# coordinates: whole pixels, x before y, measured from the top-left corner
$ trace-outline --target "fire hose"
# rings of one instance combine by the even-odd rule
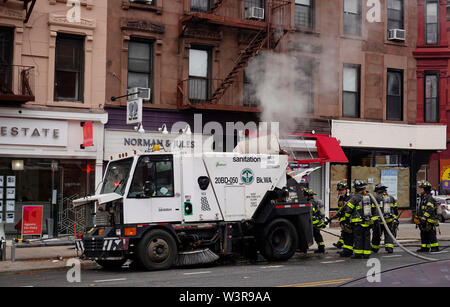
[[[368,194],[376,206],[380,217],[383,222],[383,225],[385,229],[388,234],[399,247],[407,253],[414,257],[422,259],[428,261],[438,261],[438,259],[431,258],[419,255],[409,250],[399,243],[388,227],[386,221],[377,201],[374,196],[370,193],[368,193]]]

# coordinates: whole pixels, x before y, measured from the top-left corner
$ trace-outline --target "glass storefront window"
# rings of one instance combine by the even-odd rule
[[[82,231],[88,222],[82,219],[82,214],[72,208],[71,200],[94,193],[95,185],[95,160],[40,159],[16,157],[12,158],[0,158],[0,216],[2,221],[6,223],[6,233],[8,237],[20,235],[20,223],[23,205],[44,205],[43,228],[43,234],[48,234],[51,229],[47,229],[49,219],[53,221],[56,228],[56,233],[73,233],[73,223],[78,223],[77,228]],[[9,186],[6,182],[10,178]]]
[[[330,172],[331,179],[330,196],[330,208],[337,209],[337,198],[336,184],[340,181],[346,179],[352,182],[356,179],[364,180],[368,184],[367,189],[370,193],[374,193],[374,188],[378,183],[382,183],[388,187],[388,193],[396,198],[400,208],[410,208],[410,187],[411,165],[411,153],[407,151],[395,150],[346,149],[343,150],[349,159],[349,165],[332,165]]]

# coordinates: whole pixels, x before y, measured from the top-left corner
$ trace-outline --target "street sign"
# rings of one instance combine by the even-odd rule
[[[43,205],[24,205],[22,209],[22,237],[25,235],[42,235],[42,229],[43,209]]]
[[[128,125],[133,124],[137,124],[142,122],[142,112],[143,100],[142,98],[138,98],[138,99],[127,101],[127,121],[126,121]]]

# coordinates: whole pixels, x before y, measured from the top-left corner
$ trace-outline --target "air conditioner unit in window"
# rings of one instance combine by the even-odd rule
[[[264,8],[256,7],[250,7],[249,9],[248,7],[247,19],[253,19],[264,20]]]
[[[132,3],[141,3],[149,5],[153,5],[153,1],[155,0],[128,0]]]
[[[150,100],[151,98],[151,90],[152,89],[148,88],[134,87],[136,88],[131,88],[127,90],[127,95],[130,94],[134,94],[129,96],[128,96],[127,100],[129,101],[134,100],[138,100],[136,99],[141,98],[144,100]]]
[[[406,37],[406,31],[402,29],[390,29],[388,35],[388,40],[395,41],[405,41]]]

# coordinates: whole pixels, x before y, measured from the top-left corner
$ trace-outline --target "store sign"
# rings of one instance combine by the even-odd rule
[[[42,233],[43,208],[42,204],[41,205],[23,206],[22,213],[22,235],[41,235]]]
[[[149,152],[153,151],[154,145],[159,145],[162,151],[194,152],[197,146],[202,146],[206,151],[211,152],[212,148],[213,138],[210,136],[201,136],[202,144],[197,144],[197,138],[193,135],[165,134],[157,132],[152,132],[141,134],[134,131],[114,130],[105,130],[105,138],[104,159],[108,161],[110,157],[118,153],[127,152],[133,150],[137,150],[143,152]]]
[[[19,145],[46,146],[67,146],[68,125],[67,121],[49,120],[24,119],[6,118],[0,118],[0,144]]]
[[[440,174],[441,184],[442,190],[447,191],[446,194],[450,189],[450,160],[448,159],[441,159],[440,162]]]

